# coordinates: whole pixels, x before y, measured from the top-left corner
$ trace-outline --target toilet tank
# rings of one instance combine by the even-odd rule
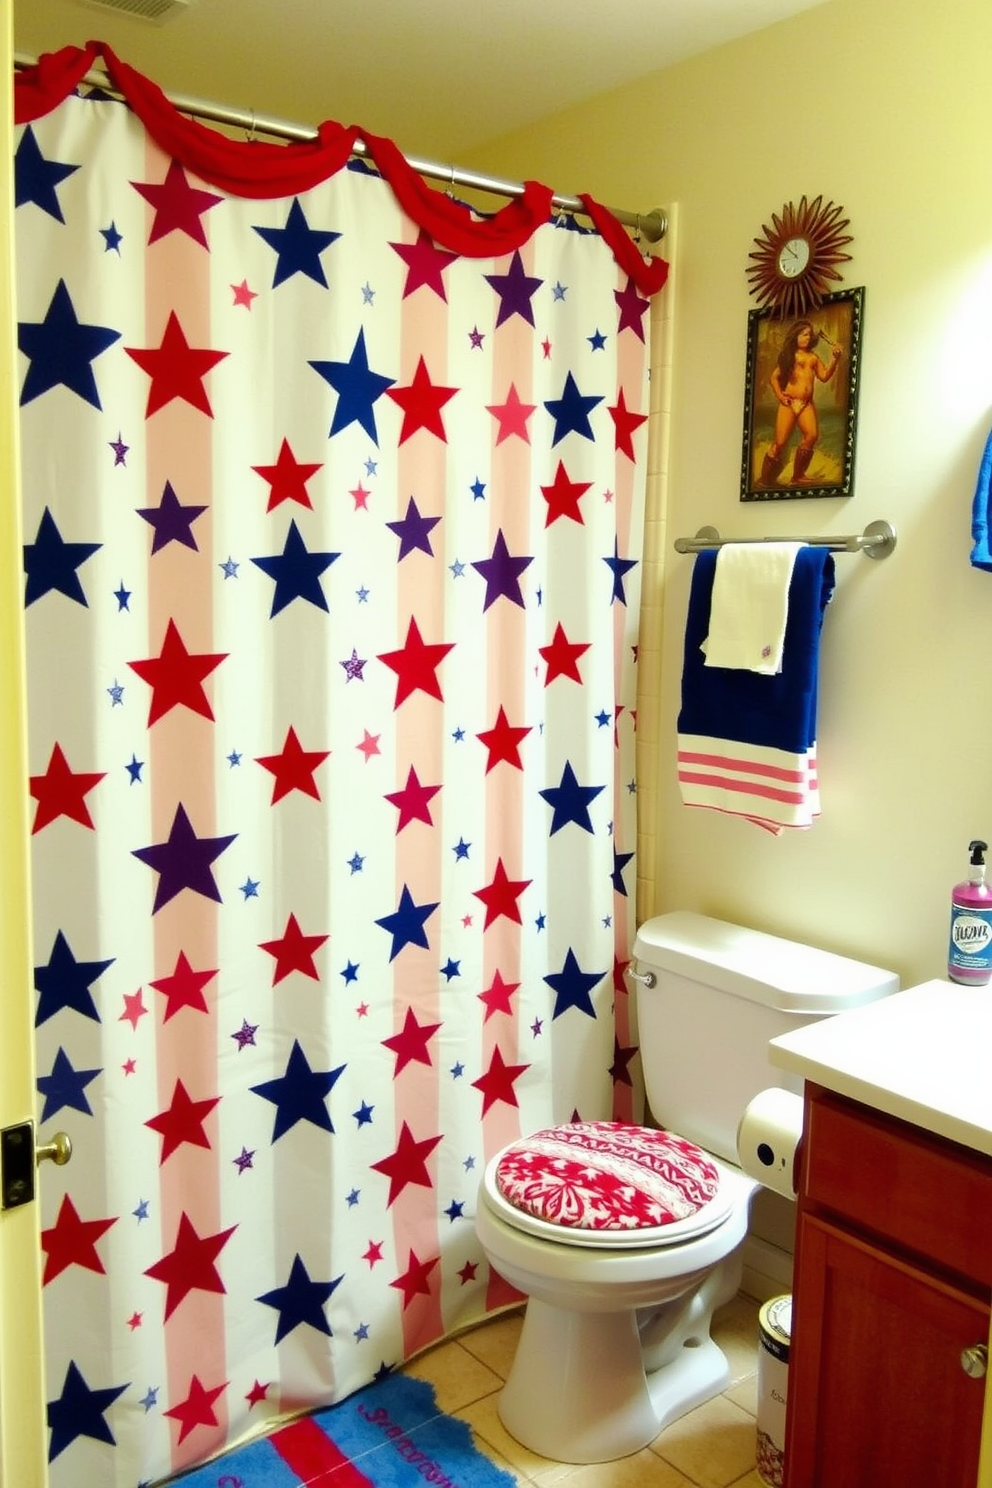
[[[809,946],[685,910],[650,918],[639,928],[632,952],[638,1034],[646,1093],[653,1119],[659,1126],[676,1131],[727,1161],[737,1164],[736,1133],[742,1114],[753,1096],[772,1085],[802,1093],[802,1080],[769,1064],[767,1046],[772,1037],[897,991],[900,983],[893,972]]]

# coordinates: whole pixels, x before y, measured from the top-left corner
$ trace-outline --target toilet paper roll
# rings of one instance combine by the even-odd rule
[[[759,1181],[763,1186],[790,1199],[796,1198],[796,1158],[803,1127],[803,1101],[800,1096],[778,1088],[768,1088],[753,1098],[745,1110],[738,1129],[737,1140],[739,1161],[745,1173]]]

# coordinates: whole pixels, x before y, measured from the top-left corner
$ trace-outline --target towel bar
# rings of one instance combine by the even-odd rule
[[[897,538],[895,528],[886,520],[870,522],[862,534],[833,537],[766,537],[735,539],[723,539],[714,527],[707,526],[700,529],[693,538],[680,538],[675,540],[674,549],[681,554],[694,553],[720,546],[732,541],[748,543],[779,541],[801,542],[818,547],[825,547],[834,552],[863,552],[868,558],[881,559],[891,555],[896,545]]]

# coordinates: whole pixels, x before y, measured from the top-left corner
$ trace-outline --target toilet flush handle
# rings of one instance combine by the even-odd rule
[[[656,974],[652,971],[642,973],[635,970],[628,966],[625,973],[632,981],[643,984],[649,989],[653,989],[657,983],[657,979]]]

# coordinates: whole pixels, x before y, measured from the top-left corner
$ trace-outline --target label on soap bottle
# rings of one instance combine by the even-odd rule
[[[992,977],[992,907],[987,909],[953,904],[952,908],[948,962],[948,978],[965,984],[986,985]]]

